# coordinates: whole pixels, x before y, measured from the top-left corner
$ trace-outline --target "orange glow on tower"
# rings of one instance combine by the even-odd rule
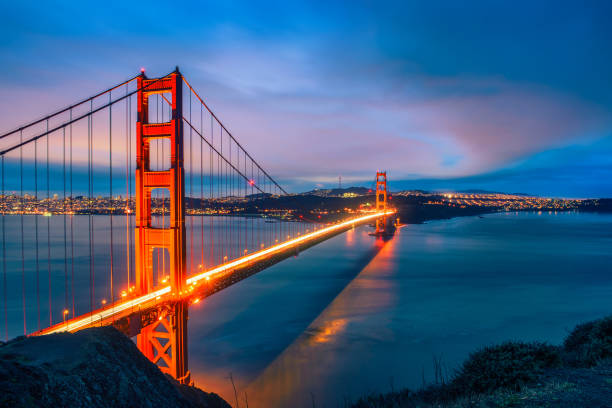
[[[143,72],[138,79],[138,90],[137,98],[138,114],[136,128],[137,143],[136,194],[136,295],[145,295],[159,288],[154,286],[153,269],[153,252],[155,248],[160,248],[168,251],[170,263],[170,285],[173,293],[181,293],[185,287],[186,273],[185,268],[186,262],[183,145],[182,102],[182,77],[178,69],[165,78],[148,79]],[[187,305],[182,301],[178,301],[163,312],[159,310],[159,319],[151,319],[141,318],[141,329],[137,341],[140,351],[161,369],[183,383],[189,383],[189,373],[187,367]],[[158,187],[169,190],[170,212],[170,224],[168,228],[153,228],[151,221],[151,192]],[[149,123],[149,97],[154,94],[171,93],[172,115],[169,122],[157,123]],[[157,171],[150,170],[150,142],[155,139],[167,139],[170,143],[170,168]]]

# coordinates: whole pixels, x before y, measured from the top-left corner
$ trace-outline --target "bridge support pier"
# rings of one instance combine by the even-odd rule
[[[188,306],[186,302],[176,302],[175,304],[164,308],[159,311],[157,320],[143,327],[137,338],[137,345],[139,349],[145,356],[159,367],[164,372],[170,375],[182,383],[186,384],[190,384],[190,375],[187,365],[187,332]]]
[[[184,185],[182,104],[182,76],[178,70],[164,78],[148,79],[143,73],[138,79],[138,91],[137,95],[138,115],[136,126],[137,145],[136,190],[136,262],[135,266],[136,280],[136,294],[145,295],[161,287],[153,272],[153,252],[155,248],[169,251],[170,280],[171,292],[177,300],[170,306],[161,306],[155,322],[144,321],[137,342],[139,349],[164,372],[171,375],[182,383],[189,383],[187,351],[187,304],[180,299],[186,284],[186,269]],[[164,189],[169,191],[169,227],[164,226],[156,228],[152,226],[151,218],[152,190]],[[149,123],[149,97],[154,94],[169,94],[172,113],[169,123]],[[150,159],[150,142],[156,139],[167,139],[170,143],[170,168],[151,170]]]

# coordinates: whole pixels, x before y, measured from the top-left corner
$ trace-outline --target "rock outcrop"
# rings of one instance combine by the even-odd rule
[[[231,408],[224,400],[214,393],[207,393],[195,387],[182,386],[164,374],[140,352],[131,340],[112,327],[103,327],[84,330],[73,334],[62,333],[38,337],[20,337],[0,345],[0,406],[23,407],[171,407]]]

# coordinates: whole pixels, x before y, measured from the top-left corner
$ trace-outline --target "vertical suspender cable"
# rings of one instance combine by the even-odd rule
[[[226,206],[229,206],[229,200],[231,196],[230,172],[231,170],[229,164],[225,160],[225,172]],[[231,226],[231,218],[227,212],[228,210],[226,207],[227,221],[226,225],[227,231],[227,256],[229,260],[232,255],[232,248],[231,243],[232,245]],[[229,151],[231,155],[231,142],[228,147],[228,151]]]
[[[272,241],[272,237],[273,225],[269,225],[267,229],[267,242],[266,246],[269,246],[271,241]],[[270,200],[271,194],[268,192],[271,190],[266,190],[267,194],[269,194],[270,195],[266,195],[266,200],[268,203],[267,208],[270,208],[270,204],[271,204]],[[266,179],[268,178],[264,178],[264,185],[268,180]],[[268,187],[270,183],[268,181],[268,183]]]
[[[125,222],[126,224],[126,261],[127,283],[128,290],[130,287],[130,251],[129,216],[130,201],[129,176],[130,145],[129,138],[129,121],[130,117],[129,112],[129,98],[125,98],[126,110],[125,114],[126,118],[126,127],[125,138],[126,144],[125,148],[126,160],[126,200],[125,210],[126,218]],[[125,89],[127,95],[129,90],[127,83]]]
[[[242,250],[241,239],[241,233],[240,228],[239,228],[237,232],[238,243],[237,244],[237,252],[238,250],[237,256],[240,257],[241,255]],[[236,152],[237,160],[237,164],[236,168],[240,170],[240,153],[239,146],[237,146],[237,154]],[[236,196],[239,197],[241,192],[240,189],[240,178],[238,178],[238,181],[236,187],[237,189]],[[238,220],[240,226],[241,226],[241,221],[243,220]]]
[[[110,219],[110,300],[112,305],[114,302],[114,258],[113,221],[114,204],[113,197],[113,183],[112,160],[112,109],[111,100],[112,90],[109,93],[109,187]]]
[[[261,219],[258,210],[258,214],[256,219],[257,239],[256,247],[258,251],[261,247]],[[260,185],[259,169],[258,167],[257,172],[256,185]],[[258,193],[258,197],[262,195]],[[257,201],[261,202],[261,199]]]
[[[128,153],[128,171],[129,175],[128,184],[128,202],[131,209],[132,198],[131,194],[132,190],[132,172],[131,168],[132,160],[132,138],[131,140],[132,132],[132,125],[131,121],[132,115],[132,105],[131,101],[132,97],[131,94],[128,98],[128,124],[129,128],[128,135],[129,144]],[[128,266],[131,265],[132,257],[132,247],[133,246],[129,245],[128,250]],[[129,217],[128,223],[130,231],[132,230],[131,226],[132,226],[133,221],[132,217]],[[131,280],[130,271],[128,268],[128,287],[131,287]],[[129,212],[132,213],[132,211]]]
[[[38,176],[37,153],[37,147],[38,141],[36,139],[35,144],[35,197],[34,195],[35,201],[35,228],[36,262],[36,276],[37,310],[37,327],[39,331],[41,327],[40,320],[40,296],[39,263],[39,245],[38,222],[38,211],[39,213],[38,204],[39,204],[38,197]],[[24,327],[25,325],[25,299],[24,301]],[[24,294],[24,300],[25,298],[25,292]],[[24,332],[25,335],[25,329]]]
[[[155,169],[158,170],[160,169],[160,148],[159,150],[160,139],[155,138],[155,148],[156,154]],[[156,123],[160,123],[159,114],[160,98],[158,93],[155,97]],[[161,252],[158,248],[154,253],[157,253],[156,260],[157,258],[157,278],[159,282],[159,274],[161,262]],[[159,197],[160,193],[158,189],[156,192],[155,190],[155,195],[152,199],[153,202],[157,202],[157,208],[159,211]],[[161,218],[158,213],[156,217],[156,226],[160,227],[160,222]],[[162,224],[161,228],[163,228]]]
[[[47,216],[47,263],[48,275],[49,317],[49,326],[53,325],[52,324],[52,303],[51,280],[51,262],[50,239],[50,216]],[[47,215],[50,215],[50,211],[49,207],[50,203],[50,186],[49,163],[49,150],[50,136],[47,134],[46,139],[46,171],[47,203],[46,207]],[[47,119],[47,133],[49,128],[49,122]]]
[[[226,251],[226,257],[228,260],[231,256],[231,219],[227,215],[227,207],[223,210],[226,214],[225,219],[225,225],[226,237],[225,241]],[[223,155],[224,162],[223,160],[224,177],[223,182],[224,182],[225,198],[225,208],[228,204],[229,192],[229,183],[228,179],[229,173],[229,167],[227,161]]]
[[[213,150],[212,146],[214,145],[213,119],[212,115],[210,116],[211,122],[211,145],[209,148],[209,187],[210,191],[209,196],[209,207],[214,210],[214,201],[213,172],[214,167],[213,164]],[[214,212],[212,212],[209,218],[210,222],[210,263],[211,267],[215,265],[214,250]]]
[[[27,332],[26,327],[25,302],[25,260],[24,237],[24,227],[25,205],[25,201],[23,189],[23,145],[20,148],[20,188],[21,210],[20,220],[21,234],[21,266],[22,294],[24,302],[23,315],[23,322],[24,336]],[[23,133],[24,132],[20,131],[20,143],[23,143]]]
[[[166,266],[165,259],[166,261],[165,238],[165,233],[162,237],[162,247],[165,247],[160,250],[162,259],[162,274],[165,279],[166,273]],[[165,215],[166,211],[165,202],[165,189],[161,189],[162,201],[162,228],[166,228],[165,223]],[[162,158],[161,169],[166,169],[165,160],[166,162],[165,149],[165,145],[162,140],[162,152],[161,156]],[[164,115],[164,105],[162,101],[161,106],[162,110],[161,119],[162,122],[165,122]]]
[[[228,244],[229,248],[229,258],[233,260],[233,217],[231,211],[227,213],[229,217],[229,224],[230,236]],[[233,196],[232,191],[231,174],[231,169],[229,175],[230,179],[229,186],[229,195],[230,199],[227,203],[228,207],[228,212],[231,208],[231,197]],[[230,138],[229,145],[229,158],[230,164],[232,161],[232,157],[231,140]],[[225,167],[228,168],[228,166]]]
[[[204,215],[202,209],[202,204],[204,195],[203,190],[204,186],[203,181],[204,177],[203,158],[203,139],[204,138],[200,137],[200,217],[201,239],[201,259],[200,264],[202,268],[205,268],[204,257]],[[203,107],[200,103],[200,108],[201,112],[200,117],[200,134],[204,136],[203,127]]]
[[[190,262],[189,266],[190,266],[189,272],[193,272],[194,261],[193,240],[194,236],[193,213],[193,156],[192,139],[193,141],[192,132],[192,128],[190,125],[189,136],[189,183],[190,185],[189,190],[190,198],[188,201],[192,210],[190,217]],[[192,92],[189,92],[189,122],[192,123]]]
[[[243,255],[248,247],[248,213],[245,212],[245,216],[243,220],[244,241],[243,248],[244,246]],[[243,181],[243,192],[245,211],[248,207],[247,192],[248,187],[248,183]],[[247,164],[247,158],[245,153],[243,163],[243,174],[247,175],[247,167],[246,162]],[[241,249],[242,251],[242,246]]]
[[[232,202],[231,212],[232,210],[232,222],[234,231],[233,234],[233,240],[232,249],[234,253],[234,258],[239,258],[239,253],[238,249],[239,247],[237,243],[236,234],[238,230],[238,227],[236,223],[235,210],[236,200],[235,202],[235,198]],[[236,193],[237,181],[236,177],[237,175],[236,171],[232,169],[232,196],[236,198]]]
[[[223,208],[227,197],[226,167],[226,162],[221,160],[224,158],[223,151],[223,129],[220,125],[220,178],[221,195],[226,198],[220,202]],[[222,231],[223,235],[223,241],[222,263],[224,263],[227,255],[228,238],[227,235],[227,217],[224,215],[222,215],[223,225]]]
[[[220,214],[221,191],[221,169],[220,158],[219,154],[216,154],[217,162],[217,172],[216,176],[217,190],[217,206],[218,214]],[[223,256],[223,250],[224,244],[222,232],[223,230],[222,219],[219,223],[219,246],[218,251],[219,255],[219,259],[218,263],[220,264],[222,260]],[[221,144],[222,142],[222,134],[221,136]]]
[[[66,128],[64,127],[62,136],[62,152],[63,194],[62,208],[63,218],[64,252],[64,296],[65,294],[64,310],[68,310],[68,271],[67,236],[67,223],[66,192]]]
[[[217,152],[215,152],[217,162],[216,167],[216,192],[217,196],[216,205],[217,210],[216,214],[221,217],[219,219],[218,232],[217,234],[219,243],[217,253],[218,251],[218,264],[222,263],[222,261],[224,254],[225,241],[224,240],[224,220],[225,219],[221,218],[222,214],[222,180],[221,176],[222,172],[221,167],[220,154]],[[219,137],[219,142],[220,150],[222,153],[222,132]]]
[[[89,257],[90,287],[90,312],[93,312],[94,308],[93,304],[94,298],[94,287],[93,262],[92,223],[92,204],[93,200],[92,185],[92,152],[91,148],[92,140],[92,122],[93,120],[91,112],[93,111],[93,104],[91,101],[90,106],[90,114],[88,117],[88,235]]]
[[[70,177],[70,207],[71,211],[70,220],[71,247],[71,285],[72,307],[72,317],[75,317],[75,306],[74,283],[74,237],[73,222],[74,216],[73,193],[73,189],[72,148],[72,123],[70,126],[70,134],[69,138],[70,152],[69,156],[70,158],[70,171],[69,169]],[[70,109],[70,119],[72,122],[72,109]]]
[[[253,163],[251,160],[251,175],[249,184],[251,185],[251,189],[250,194],[251,196],[251,200],[254,201],[254,197],[253,196],[254,190],[253,185],[254,187],[253,170]],[[253,227],[254,219],[255,215],[254,214],[250,217],[251,231],[251,243],[250,247],[254,249],[254,240]],[[255,208],[252,209],[255,211]]]
[[[2,157],[2,198],[3,202],[2,215],[2,246],[3,258],[2,262],[3,266],[3,287],[4,309],[5,333],[5,341],[8,341],[8,331],[7,308],[7,284],[6,261],[6,247],[5,224],[5,215],[6,207],[7,203],[5,195],[5,187],[4,183],[5,177],[4,154]]]
[[[92,312],[95,301],[95,220],[93,210],[90,215],[91,225],[91,262],[92,284]],[[95,198],[94,181],[94,134],[93,111],[91,114],[91,132],[90,155],[91,159],[90,163],[91,171],[91,200],[92,206],[96,204]],[[92,108],[93,106],[93,99],[92,101]]]

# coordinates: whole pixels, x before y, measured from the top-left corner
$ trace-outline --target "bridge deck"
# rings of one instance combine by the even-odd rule
[[[171,286],[161,287],[148,294],[132,298],[127,297],[106,307],[66,321],[32,334],[41,335],[66,331],[73,332],[90,327],[109,325],[113,325],[127,334],[132,336],[137,334],[143,326],[165,314],[164,305],[169,305],[179,301],[188,301],[195,303],[249,276],[293,255],[301,249],[305,249],[340,233],[350,228],[373,220],[384,215],[392,215],[394,211],[373,213],[338,223],[312,232],[245,256],[187,278],[187,289],[182,293],[171,293]]]

